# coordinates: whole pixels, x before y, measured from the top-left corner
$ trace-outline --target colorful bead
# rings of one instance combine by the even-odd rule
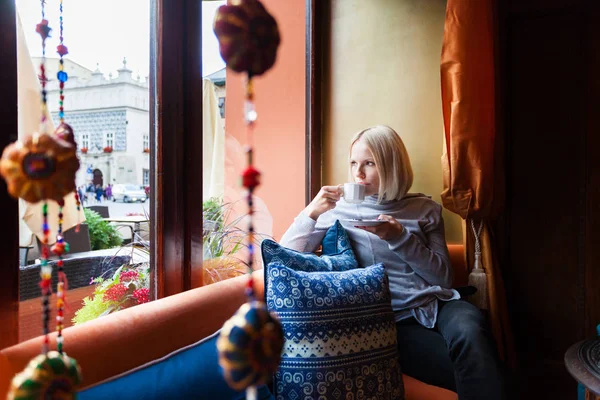
[[[68,54],[68,48],[62,44],[61,44],[57,46],[57,53],[62,57]]]
[[[57,256],[61,256],[66,253],[66,244],[62,242],[58,242],[54,244],[51,249],[53,253],[57,255]],[[62,266],[62,261],[61,264]]]
[[[59,71],[57,74],[57,79],[62,83],[66,82],[68,79],[68,75],[67,73],[63,71]]]
[[[36,25],[36,32],[41,36],[43,41],[45,41],[49,36],[51,29],[48,24],[48,20],[44,19],[42,19],[42,21]]]
[[[250,165],[242,174],[242,186],[249,189],[253,189],[257,187],[260,183],[260,172]]]
[[[258,115],[255,109],[254,102],[250,101],[246,101],[245,104],[245,119],[247,123],[253,123],[257,120],[258,116]]]

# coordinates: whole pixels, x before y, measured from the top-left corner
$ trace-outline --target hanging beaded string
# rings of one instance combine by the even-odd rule
[[[57,298],[57,302],[56,306],[57,310],[56,321],[56,329],[58,333],[57,338],[57,349],[59,353],[63,354],[63,338],[62,333],[63,327],[65,300],[66,300],[67,280],[63,268],[64,263],[63,258],[63,254],[68,251],[68,243],[65,242],[62,235],[63,215],[63,204],[62,200],[59,204],[58,225],[57,241],[52,248],[53,253],[59,256],[57,263],[58,271]]]
[[[64,46],[63,41],[63,1],[61,0],[59,8],[60,13],[59,22],[60,27],[59,34],[59,38],[60,42],[57,48],[57,52],[60,56],[57,77],[59,81],[59,111],[58,115],[59,117],[60,123],[64,123],[64,83],[67,81],[68,77],[66,72],[64,72],[64,55],[68,54],[68,50],[66,46]]]
[[[261,75],[273,66],[280,41],[277,24],[259,0],[240,0],[220,7],[215,17],[214,30],[219,42],[219,51],[229,70],[247,75],[244,109],[244,117],[247,133],[247,165],[242,174],[242,186],[247,189],[248,219],[248,279],[245,291],[247,300],[223,326],[217,344],[219,355],[219,364],[223,370],[223,374],[229,386],[238,391],[246,390],[246,400],[255,400],[257,396],[257,385],[269,382],[279,363],[284,341],[281,325],[276,315],[270,313],[266,304],[255,298],[255,290],[252,277],[255,248],[254,213],[253,194],[259,184],[260,174],[254,167],[253,135],[257,119],[254,100],[253,77]]]
[[[247,167],[242,176],[242,183],[244,187],[248,189],[247,197],[249,225],[248,230],[248,280],[246,290],[246,294],[250,300],[254,300],[254,288],[252,276],[254,260],[254,235],[253,216],[254,212],[253,205],[253,194],[255,189],[259,184],[260,172],[253,167],[253,135],[255,123],[257,116],[255,108],[252,76],[249,73],[246,86],[245,113],[245,119],[247,130],[247,136],[248,146],[246,151],[247,155]]]
[[[58,113],[60,124],[64,124],[64,87],[65,83],[68,79],[68,75],[64,70],[64,56],[68,54],[68,49],[64,44],[64,40],[63,33],[64,29],[63,18],[63,0],[60,0],[59,9],[60,14],[59,19],[59,44],[57,47],[57,52],[60,56],[57,77],[59,84],[59,113]],[[74,193],[75,203],[76,201],[77,214],[79,215],[81,208],[81,202],[77,190]],[[76,227],[76,232],[79,232],[80,224],[78,223]],[[62,213],[62,210],[58,211]]]
[[[57,340],[57,349],[59,353],[63,354],[63,338],[62,334],[63,326],[65,301],[67,286],[67,280],[63,269],[64,263],[63,258],[63,254],[69,251],[68,244],[64,241],[63,234],[63,214],[64,200],[57,203],[59,207],[58,222],[58,230],[55,244],[52,248],[53,253],[58,256],[57,267],[58,276],[57,293],[57,302],[56,306],[57,310],[56,320]],[[63,57],[68,54],[68,50],[64,43],[63,30],[64,32],[63,17],[63,1],[60,0],[59,11],[59,44],[57,47],[57,52],[60,56],[57,77],[59,84],[59,112],[58,114],[61,128],[65,124],[64,119],[64,87],[65,83],[68,79],[68,75],[64,70],[64,61]],[[75,191],[75,198],[78,214],[80,209],[80,202],[76,189]],[[79,223],[76,230],[79,231]]]
[[[43,312],[42,316],[44,340],[43,345],[43,353],[49,352],[49,324],[50,314],[49,301],[51,290],[51,281],[52,267],[48,262],[48,240],[49,236],[48,215],[48,204],[45,200],[42,209],[43,218],[42,229],[43,233],[41,267],[40,275],[41,279],[40,285],[42,292],[42,306]],[[47,94],[46,87],[47,81],[45,67],[46,56],[45,51],[46,40],[49,36],[51,30],[45,17],[45,0],[40,0],[41,6],[42,21],[36,25],[36,32],[42,37],[42,56],[40,64],[41,98],[41,113],[40,130],[42,134],[47,133],[46,119],[47,111]]]

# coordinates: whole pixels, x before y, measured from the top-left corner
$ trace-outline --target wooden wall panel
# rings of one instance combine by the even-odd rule
[[[585,254],[586,258],[585,285],[586,323],[584,332],[586,337],[594,336],[596,327],[600,322],[600,25],[597,21],[600,17],[600,1],[590,1],[589,6],[585,13],[587,34],[587,71],[585,76],[586,80],[587,101],[586,158],[586,169],[587,173],[586,192],[587,208]]]
[[[583,52],[576,26],[578,22],[573,16],[566,16],[532,20],[515,21],[510,32],[511,59],[509,65],[510,86],[507,104],[511,116],[509,141],[511,162],[507,170],[510,195],[507,200],[511,215],[510,248],[508,278],[507,284],[512,307],[521,307],[523,312],[514,315],[514,325],[519,352],[543,353],[546,357],[561,358],[561,351],[583,334],[581,330],[573,332],[573,327],[579,325],[584,316],[578,296],[580,282],[578,272],[583,262],[579,250],[582,240],[584,204],[581,199],[584,182],[582,163],[585,154],[581,142],[584,135],[583,104],[581,95],[582,81],[572,77],[584,76]]]
[[[18,205],[17,201],[8,195],[7,188],[4,180],[0,179],[0,208],[2,212],[2,228],[5,232],[0,243],[0,251],[2,258],[0,265],[0,273],[2,277],[0,281],[0,348],[18,343],[18,337],[19,261],[18,247],[19,243]],[[14,0],[0,0],[0,71],[3,71],[0,75],[0,150],[17,139],[18,127],[17,92],[17,76],[16,13]]]
[[[507,7],[512,14],[519,13],[532,13],[536,15],[551,13],[563,13],[566,9],[570,9],[583,6],[586,0],[500,0],[507,3]]]
[[[564,353],[572,343],[595,336],[595,325],[600,323],[600,165],[600,119],[598,111],[600,104],[600,30],[595,22],[600,15],[598,2],[582,0],[563,0],[541,1],[528,0],[521,2],[510,1],[504,9],[502,25],[505,106],[507,199],[506,203],[502,258],[508,301],[520,366],[516,376],[525,392],[529,389],[538,393],[551,382],[546,394],[558,399],[576,399],[576,384],[564,367]]]

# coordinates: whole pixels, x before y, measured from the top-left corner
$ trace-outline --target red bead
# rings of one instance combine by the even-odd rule
[[[64,243],[55,243],[52,247],[52,249],[51,249],[53,253],[59,256],[65,253],[65,247]]]
[[[64,56],[68,54],[68,48],[62,44],[61,43],[58,47],[57,45],[57,52],[60,56]]]
[[[260,172],[251,166],[250,166],[243,172],[242,177],[242,183],[243,187],[245,187],[249,189],[253,189],[259,185],[260,183]]]
[[[42,38],[44,40],[50,36],[49,34],[51,30],[51,29],[48,25],[48,20],[44,19],[41,22],[36,25],[36,31]]]

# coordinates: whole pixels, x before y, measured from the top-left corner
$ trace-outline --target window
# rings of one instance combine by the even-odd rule
[[[150,184],[150,176],[149,172],[151,172],[147,169],[143,169],[143,186],[149,186]]]
[[[82,202],[84,216],[79,216],[73,196],[66,196],[63,211],[63,235],[70,246],[69,256],[64,262],[70,284],[64,326],[85,322],[102,314],[101,310],[137,304],[156,298],[156,288],[151,286],[150,244],[132,258],[123,258],[131,242],[146,243],[149,239],[148,221],[127,225],[109,222],[103,219],[134,215],[144,217],[148,215],[147,192],[140,185],[150,180],[149,158],[139,155],[139,145],[142,141],[141,133],[148,129],[151,114],[136,99],[150,97],[149,84],[133,74],[133,70],[149,71],[150,30],[149,26],[150,0],[131,0],[116,12],[92,0],[84,0],[64,5],[65,43],[70,51],[63,61],[64,69],[70,75],[61,92],[56,76],[61,63],[54,50],[58,43],[61,0],[46,0],[45,6],[46,17],[54,33],[46,42],[47,107],[51,117],[48,122],[50,132],[59,124],[60,107],[64,105],[64,121],[72,126],[78,141],[81,168],[75,176],[78,195]],[[2,34],[13,31],[8,37],[16,41],[18,62],[13,65],[2,64],[5,70],[15,71],[17,86],[28,90],[0,95],[0,104],[5,104],[12,95],[19,101],[19,120],[25,121],[25,125],[39,125],[40,104],[27,97],[39,93],[40,87],[36,72],[40,67],[42,53],[40,36],[33,29],[40,19],[40,2],[28,0],[0,0],[0,14],[6,13],[6,4],[12,3],[10,15],[17,22],[0,27]],[[28,250],[21,260],[22,266],[18,272],[21,283],[18,289],[19,319],[18,341],[22,341],[41,334],[39,278],[29,272],[37,269],[25,267],[41,262],[41,224],[22,219],[19,223],[20,248]],[[100,285],[99,278],[119,283],[118,274],[126,270],[118,268],[125,263],[132,272],[133,285],[113,299],[113,306],[99,291],[107,288]],[[87,29],[86,21],[90,11],[100,19],[112,18],[121,29],[112,29],[109,36]],[[124,35],[128,35],[128,45],[121,49],[127,58],[115,55],[115,50],[85,45],[96,40],[113,42]],[[53,202],[48,202],[49,245],[55,243],[58,227],[58,206]],[[41,215],[41,203],[23,206],[28,214]],[[111,191],[114,183],[132,184],[125,194]],[[121,261],[105,263],[107,251]],[[123,157],[109,156],[116,147],[124,151]],[[76,231],[75,224],[85,218],[89,222]],[[82,298],[92,297],[93,304],[84,304]],[[0,332],[0,347],[4,347],[4,332]],[[135,146],[126,146],[129,140],[136,142]],[[54,319],[50,319],[50,330],[54,328]],[[90,278],[96,279],[96,284],[89,285]],[[149,146],[149,136],[147,132],[145,139]],[[22,107],[23,101],[32,107]],[[30,132],[18,132],[21,137]]]
[[[218,105],[220,113],[221,118],[225,118],[225,97],[220,97],[218,100]]]
[[[196,72],[202,69],[202,55],[199,51],[204,25],[208,32],[212,31],[210,22],[203,24],[200,17],[203,13],[199,2],[172,2],[168,0],[148,0],[151,4],[151,17],[144,19],[152,21],[150,46],[139,46],[151,49],[152,64],[146,81],[150,89],[148,113],[150,122],[149,143],[156,153],[156,157],[150,160],[149,177],[151,190],[150,229],[162,248],[151,247],[150,254],[154,267],[152,279],[151,298],[163,297],[189,289],[195,285],[189,267],[201,264],[202,255],[195,251],[202,238],[202,209],[196,205],[202,194],[203,178],[198,178],[203,172],[199,154],[203,151],[199,133],[202,128],[201,113],[181,110],[200,110],[202,106],[202,89],[202,77]],[[14,234],[0,243],[0,248],[8,258],[0,267],[5,279],[0,281],[0,349],[19,341],[17,329],[19,316],[13,304],[19,303],[19,289],[12,284],[18,281],[19,271],[11,266],[18,264],[15,249],[19,242],[18,235]],[[261,118],[270,119],[269,114],[280,114],[288,120],[286,124],[301,132],[299,140],[294,134],[293,148],[304,150],[304,78],[297,80],[302,92],[271,97],[266,93],[260,98],[259,111]],[[0,59],[0,83],[3,88],[0,98],[0,107],[8,114],[17,115],[17,46],[4,46]],[[304,174],[303,151],[298,152],[299,162],[290,162],[286,154],[275,152],[271,158],[261,149],[260,163],[269,158],[274,162],[287,167],[278,169],[276,176],[269,176],[261,190],[272,192],[284,172],[287,179]],[[0,35],[6,43],[16,43],[16,29],[15,0],[0,0]],[[295,44],[293,60],[278,59],[278,65],[287,70],[290,64],[294,65],[294,75],[304,76],[304,45]],[[0,146],[5,146],[13,140],[11,132],[17,132],[17,118],[0,119]],[[8,220],[17,221],[19,213],[14,201],[4,192],[0,192],[0,204]],[[115,164],[110,167],[90,165],[85,166],[103,170],[104,180],[116,183],[114,172],[131,170],[129,165]],[[294,26],[304,35],[304,4],[299,4],[289,12],[295,15]],[[287,137],[280,132],[262,134],[255,148],[263,149],[262,140],[280,141]],[[233,145],[242,145],[243,127],[236,124],[231,128]],[[87,145],[100,147],[104,138],[88,131]],[[113,144],[119,148],[128,146],[117,130],[110,130],[114,133]],[[97,67],[93,60],[92,74],[98,71],[108,79],[106,64]],[[241,115],[242,99],[234,99],[235,108],[230,115]],[[126,110],[128,126],[139,116],[136,111]],[[266,5],[271,8],[280,3],[273,0],[265,0]],[[289,209],[300,209],[305,203],[301,201],[301,205],[293,204]],[[85,170],[80,169],[82,179],[87,179]],[[279,24],[284,30],[289,24],[285,21]],[[289,119],[288,110],[294,110],[294,117]],[[234,171],[233,181],[238,180],[238,171]],[[127,74],[113,74],[113,80]],[[304,186],[303,178],[294,183]],[[153,221],[161,221],[160,229]],[[173,177],[190,177],[187,179],[173,179]],[[280,214],[274,215],[274,220],[279,220]],[[143,5],[137,13],[143,14]],[[275,82],[274,89],[282,82]],[[48,0],[48,8],[54,1]],[[37,24],[40,15],[35,14]],[[280,130],[281,124],[273,128]]]
[[[143,134],[143,149],[145,153],[149,148],[149,135],[147,134]]]
[[[111,148],[115,147],[113,145],[114,141],[113,143],[114,134],[112,133],[106,133],[105,142],[105,147],[109,147]]]

